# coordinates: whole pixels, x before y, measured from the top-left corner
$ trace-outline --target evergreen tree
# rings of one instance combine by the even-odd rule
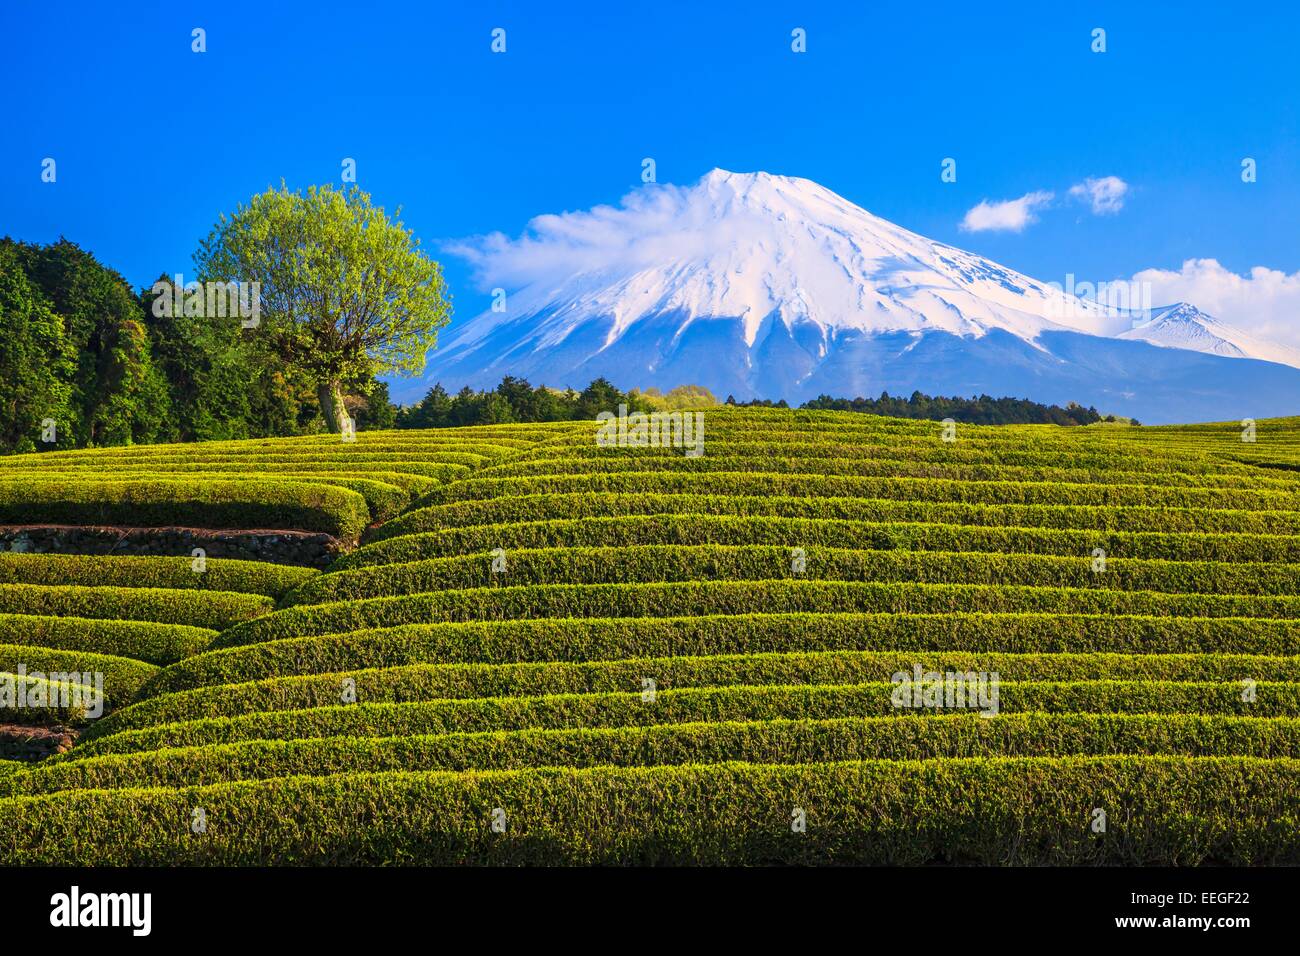
[[[30,451],[71,446],[73,442],[71,396],[75,355],[65,337],[63,320],[53,312],[47,299],[29,280],[18,260],[17,251],[11,243],[0,243],[0,451]],[[47,436],[42,423],[53,421],[56,443],[42,442]]]

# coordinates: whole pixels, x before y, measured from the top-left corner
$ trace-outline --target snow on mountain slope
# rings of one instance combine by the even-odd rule
[[[1103,353],[1091,375],[1105,377],[1097,394],[1118,396],[1109,410],[1144,406],[1142,375],[1153,346],[1168,352],[1154,364],[1167,371],[1160,386],[1167,394],[1179,377],[1178,356],[1190,350],[1237,361],[1252,358],[1300,366],[1300,354],[1258,341],[1182,303],[1145,315],[1106,307],[885,221],[811,181],[762,173],[738,174],[715,169],[690,188],[652,184],[630,193],[618,206],[537,218],[518,240],[497,235],[451,247],[472,262],[484,287],[508,290],[505,307],[453,325],[441,339],[420,385],[393,384],[396,397],[413,401],[429,384],[491,386],[510,373],[555,386],[582,387],[601,374],[626,388],[698,383],[724,394],[800,400],[818,392],[849,396],[898,389],[907,381],[933,394],[981,390],[1084,401],[1078,375]],[[1069,360],[1052,350],[1069,347]]]
[[[674,313],[685,323],[702,318],[740,318],[747,344],[753,345],[765,321],[778,320],[789,326],[809,322],[821,330],[891,331],[936,329],[975,336],[997,327],[1028,339],[1047,326],[1102,333],[1116,324],[1097,306],[1066,298],[1062,292],[964,251],[932,241],[880,219],[811,181],[762,173],[738,174],[715,169],[693,187],[651,186],[629,198],[627,221],[636,218],[649,232],[633,236],[600,227],[619,219],[616,209],[592,216],[593,239],[604,240],[613,232],[628,245],[618,246],[595,268],[580,268],[560,283],[535,282],[511,294],[508,314],[486,312],[447,340],[445,347],[472,343],[500,324],[547,311],[546,327],[533,330],[539,344],[561,342],[576,323],[607,317],[606,345],[615,341],[646,316]],[[592,249],[577,247],[573,258],[581,264]],[[536,221],[545,229],[549,216]]]
[[[1124,339],[1146,341],[1163,347],[1187,349],[1224,356],[1255,358],[1300,367],[1300,351],[1282,345],[1265,342],[1235,327],[1222,322],[1187,303],[1180,303],[1152,310],[1149,320],[1140,322],[1115,336]]]

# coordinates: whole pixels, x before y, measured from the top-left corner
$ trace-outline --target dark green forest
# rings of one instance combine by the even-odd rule
[[[1115,416],[1103,416],[1093,407],[1085,408],[1072,402],[1063,407],[1056,405],[1046,405],[1026,399],[994,398],[984,394],[972,398],[931,396],[915,390],[909,398],[894,397],[883,391],[878,399],[857,398],[850,400],[823,395],[803,404],[800,408],[851,411],[893,417],[942,421],[949,418],[962,423],[992,425],[1017,424],[1052,424],[1064,426],[1085,425],[1103,421],[1115,422]],[[1140,424],[1135,420],[1129,420],[1132,425]]]
[[[0,440],[0,449],[11,451],[291,435],[323,430],[315,386],[278,358],[255,329],[243,329],[238,318],[212,320],[154,315],[152,291],[134,292],[121,275],[97,261],[94,256],[66,239],[44,246],[0,239]],[[349,397],[360,427],[392,427],[395,414],[383,382],[372,381]],[[54,422],[53,435],[42,423]]]

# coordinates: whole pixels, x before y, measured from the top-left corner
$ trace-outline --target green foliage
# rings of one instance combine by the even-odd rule
[[[113,732],[92,739],[62,759],[71,762],[111,753],[120,754],[256,740],[403,736],[425,734],[512,732],[517,730],[647,726],[722,721],[815,720],[884,717],[897,721],[942,719],[940,709],[909,710],[901,716],[893,698],[898,685],[886,681],[854,685],[793,685],[684,688],[658,692],[651,707],[638,692],[565,694],[531,697],[445,699],[384,703],[359,702],[306,709],[250,713],[231,717],[210,717]],[[1257,718],[1300,717],[1300,684],[1258,682],[1256,701],[1243,702],[1239,683],[1127,681],[1004,683],[1000,683],[998,717],[1019,713],[1197,713],[1248,716]]]
[[[372,518],[380,520],[395,516],[411,502],[411,494],[399,486],[364,475],[359,476],[333,473],[276,473],[273,465],[269,473],[258,476],[258,485],[280,484],[332,486],[356,492],[363,498]],[[152,481],[176,481],[176,473],[169,471],[121,471],[101,469],[85,477],[101,483],[108,481],[129,482]],[[26,478],[42,483],[54,478],[65,479],[79,477],[77,473],[55,472],[47,470],[40,470],[33,474],[6,471],[0,472],[0,480]],[[199,470],[205,472],[200,478],[204,480],[215,477],[234,478],[233,474],[222,475],[222,472],[244,472],[227,466]]]
[[[22,668],[29,674],[38,672],[48,677],[57,673],[102,674],[104,699],[106,710],[125,705],[135,698],[147,681],[159,673],[159,668],[146,662],[108,654],[80,650],[54,649],[25,644],[9,645],[0,643],[0,674],[17,674]],[[31,717],[19,710],[6,714],[0,711],[0,720],[21,720]],[[66,716],[76,718],[80,716],[74,713]]]
[[[176,422],[177,437],[184,442],[225,440],[267,435],[292,435],[311,428],[316,411],[316,399],[309,382],[270,351],[264,336],[259,337],[257,328],[243,328],[239,317],[188,316],[157,306],[160,297],[169,302],[176,295],[171,279],[165,276],[141,294],[142,307],[159,366],[165,373]]]
[[[43,421],[55,422],[55,438],[62,431],[66,444],[70,443],[72,381],[75,353],[66,336],[62,319],[54,312],[44,294],[29,279],[22,266],[18,248],[8,239],[0,241],[0,451],[33,451],[43,436]]]
[[[520,770],[538,766],[599,767],[640,767],[739,761],[758,764],[800,764],[871,760],[910,761],[944,758],[1046,757],[1173,754],[1200,757],[1300,758],[1300,719],[1161,714],[1007,713],[992,721],[970,713],[919,719],[885,717],[692,722],[651,726],[569,729],[530,728],[500,732],[267,740],[87,758],[44,765],[18,777],[0,780],[0,797],[74,789],[181,787],[198,778],[209,784],[300,775],[327,776],[341,766],[366,767],[370,772]]]
[[[369,703],[624,692],[650,677],[660,689],[740,685],[861,684],[887,680],[920,664],[925,670],[996,673],[1009,682],[1046,681],[1149,680],[1171,682],[1228,682],[1247,672],[1268,683],[1292,680],[1300,661],[1296,657],[1230,654],[1020,652],[1010,653],[898,650],[792,651],[692,656],[631,657],[602,660],[543,660],[512,663],[444,663],[438,652],[458,636],[456,624],[367,633],[373,649],[358,634],[286,641],[209,654],[158,674],[142,700],[97,722],[82,737],[89,738],[123,730],[204,718],[335,706],[339,701],[343,677],[354,680],[358,699]],[[500,628],[494,636],[561,634],[559,627]],[[194,681],[203,682],[187,690],[166,691]],[[668,625],[674,632],[686,629],[681,621]],[[568,631],[581,637],[584,631],[576,626]],[[424,658],[430,663],[399,663]]]
[[[422,254],[417,239],[360,190],[338,191],[329,186],[311,187],[305,195],[283,187],[258,194],[229,217],[223,216],[194,257],[203,281],[260,283],[261,333],[288,367],[301,371],[318,391],[323,419],[331,431],[340,431],[346,416],[343,388],[367,390],[377,373],[418,374],[440,328],[450,320],[451,306],[439,265]]]
[[[558,581],[580,584],[789,579],[998,585],[1006,582],[1041,588],[1090,588],[1135,592],[1300,595],[1300,564],[1285,564],[1108,558],[1104,574],[1093,570],[1091,556],[1081,547],[1077,556],[934,551],[872,550],[801,545],[803,565],[795,569],[789,545],[645,545],[519,549],[509,551],[505,571],[494,570],[491,552],[368,567],[325,574],[306,583],[287,597],[287,603],[320,603],[470,588],[530,585]]]
[[[1153,615],[1055,614],[1049,612],[911,613],[817,612],[679,616],[649,618],[530,619],[408,625],[330,633],[318,630],[307,636],[229,647],[183,661],[159,675],[156,692],[249,681],[262,677],[448,662],[498,664],[615,661],[624,659],[816,652],[894,652],[928,658],[935,652],[1068,655],[1093,654],[1153,655],[1132,663],[1134,676],[1160,676],[1160,655],[1183,654],[1266,655],[1277,657],[1277,667],[1289,667],[1300,652],[1300,637],[1291,621],[1254,618],[1179,618]],[[1030,677],[1094,677],[1117,676],[1101,672],[1030,672]]]
[[[0,480],[0,523],[111,524],[153,527],[177,526],[206,528],[267,529],[289,529],[324,532],[346,540],[355,540],[370,519],[364,498],[356,492],[324,484],[288,481],[186,481],[173,478],[91,482],[68,479]]]
[[[77,725],[86,721],[88,709],[93,706],[93,691],[88,684],[62,677],[48,678],[27,672],[11,673],[0,671],[0,682],[4,682],[6,693],[0,700],[0,721],[8,723]],[[5,654],[5,648],[0,644],[0,658]],[[22,695],[25,699],[19,703],[17,695]],[[9,687],[13,688],[11,697]]]
[[[248,593],[277,597],[305,582],[318,572],[312,569],[233,559],[205,559],[203,571],[195,571],[191,556],[112,556],[0,553],[0,584],[19,583],[49,585],[73,584],[102,586],[195,589]]]
[[[599,584],[551,584],[492,587],[291,607],[228,629],[214,644],[223,647],[299,636],[434,621],[504,620],[527,617],[671,617],[689,614],[742,614],[814,612],[905,614],[940,614],[957,612],[1152,615],[1179,617],[1242,617],[1295,619],[1300,616],[1300,595],[1173,594],[1103,590],[1098,588],[1036,587],[1010,585],[788,580],[722,581],[699,580],[667,583]]]
[[[72,750],[0,776],[0,862],[305,863],[1300,863],[1294,783],[1300,752],[1300,486],[1294,422],[1260,422],[1261,449],[1241,445],[1237,423],[1169,429],[962,426],[948,443],[933,422],[840,411],[715,407],[707,412],[707,453],[596,446],[594,421],[542,421],[577,399],[508,379],[472,415],[512,423],[447,431],[362,431],[354,444],[322,435],[240,443],[59,452],[0,462],[0,489],[28,486],[27,508],[40,510],[50,489],[132,482],[157,489],[132,503],[142,517],[176,505],[167,487],[243,482],[259,495],[301,482],[360,492],[374,513],[411,508],[325,572],[267,579],[233,561],[209,585],[282,595],[278,612],[261,594],[220,632],[123,620],[131,615],[190,621],[227,592],[181,588],[184,559],[0,558],[0,669],[117,654],[102,661],[130,677]],[[895,676],[919,668],[998,680],[998,718],[963,708],[898,708]],[[187,811],[206,808],[208,837],[191,840]],[[620,403],[606,383],[589,391],[592,402]],[[1092,808],[1105,805],[1107,832],[1088,828]],[[807,832],[791,833],[791,808],[807,810]],[[493,808],[506,808],[507,832],[490,830]],[[79,720],[53,711],[25,719]]]
[[[0,614],[23,614],[159,622],[219,630],[266,613],[273,607],[273,601],[266,596],[231,592],[157,588],[129,588],[109,586],[0,584]]]
[[[389,390],[387,382],[375,380],[363,403],[359,403],[358,408],[352,412],[352,416],[357,423],[357,430],[386,430],[396,428],[398,409],[389,399]]]
[[[1261,511],[1134,506],[1042,505],[916,501],[846,497],[823,497],[731,495],[705,492],[700,494],[589,492],[509,495],[453,501],[416,509],[377,530],[371,541],[389,541],[399,537],[434,534],[443,529],[563,519],[642,517],[682,515],[857,521],[896,524],[932,524],[1153,533],[1157,532],[1293,536],[1300,535],[1300,512]],[[371,545],[346,558],[346,565],[368,563],[369,555],[387,553],[378,545]]]
[[[17,261],[63,322],[65,340],[74,364],[71,380],[70,416],[66,424],[76,445],[103,445],[162,440],[174,437],[165,379],[154,362],[140,301],[120,275],[100,264],[92,255],[65,239],[45,247],[3,240],[15,251]]]
[[[535,388],[523,379],[507,375],[494,391],[476,391],[466,387],[452,397],[437,383],[417,405],[402,408],[396,415],[397,428],[438,428],[515,423],[532,423],[574,421],[593,421],[601,411],[616,412],[620,405],[626,405],[630,411],[653,411],[659,399],[651,399],[636,392],[622,393],[604,378],[595,379],[581,393],[571,390],[560,391],[541,386]]]
[[[1293,535],[1272,535],[1141,532],[1055,528],[966,525],[937,522],[874,522],[824,518],[662,512],[658,513],[477,524],[390,538],[360,548],[334,561],[331,572],[383,564],[396,564],[489,551],[544,548],[625,547],[640,545],[800,545],[880,551],[903,550],[1040,554],[1080,557],[1100,546],[1109,557],[1222,562],[1247,561],[1300,563],[1300,538]]]
[[[859,397],[851,400],[822,395],[800,406],[804,409],[849,411],[900,418],[940,420],[950,418],[959,422],[988,425],[1022,424],[1085,425],[1101,421],[1103,417],[1092,407],[1085,409],[1073,402],[1062,408],[1056,405],[1045,405],[1025,399],[996,398],[986,395],[965,399],[957,397],[932,397],[915,390],[907,400],[891,396],[886,391],[876,400]],[[1107,421],[1115,421],[1111,415]]]
[[[1275,864],[1300,862],[1300,839],[1292,783],[1300,764],[1293,759],[1127,757],[990,760],[880,761],[801,765],[714,764],[682,767],[554,769],[472,773],[347,773],[169,790],[74,791],[37,798],[0,800],[0,857],[9,863],[50,865],[303,864],[814,864],[837,863]],[[204,840],[195,840],[185,824],[193,805],[205,807],[209,828]],[[1099,837],[1086,826],[1092,806],[1112,807],[1106,836]],[[807,833],[791,833],[791,795],[809,810]],[[495,807],[510,807],[508,832],[495,834],[487,824]]]
[[[648,388],[643,391],[634,389],[628,394],[632,399],[647,405],[653,410],[670,411],[674,410],[705,409],[718,405],[719,401],[707,388],[697,385],[681,385],[672,389],[666,394],[655,388]]]
[[[61,650],[95,652],[134,659],[157,665],[166,665],[197,653],[207,647],[216,635],[216,630],[180,624],[128,620],[38,616],[29,614],[0,613],[0,644],[37,646]]]
[[[1292,512],[1296,505],[1296,490],[1284,487],[1241,488],[1181,487],[1163,485],[1085,484],[1066,482],[973,481],[919,477],[820,475],[814,473],[716,472],[668,469],[638,472],[603,472],[511,477],[472,477],[437,490],[427,498],[427,505],[511,495],[592,493],[655,494],[707,494],[829,498],[879,498],[915,501],[987,504],[1134,506]],[[384,538],[408,532],[414,518],[410,515],[383,529]]]

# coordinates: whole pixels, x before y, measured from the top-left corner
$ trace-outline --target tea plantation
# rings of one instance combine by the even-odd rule
[[[0,554],[0,669],[34,684],[57,672],[102,673],[106,713],[95,718],[57,703],[0,708],[2,723],[77,725],[76,745],[37,761],[0,761],[0,864],[1300,864],[1300,419],[1176,427],[955,426],[844,413],[724,408],[706,412],[705,450],[597,446],[595,422],[487,427],[70,452],[0,458],[0,524],[298,531],[329,534],[339,555],[324,571],[282,563],[172,555]],[[899,700],[900,677],[935,673],[980,682],[981,700]]]

